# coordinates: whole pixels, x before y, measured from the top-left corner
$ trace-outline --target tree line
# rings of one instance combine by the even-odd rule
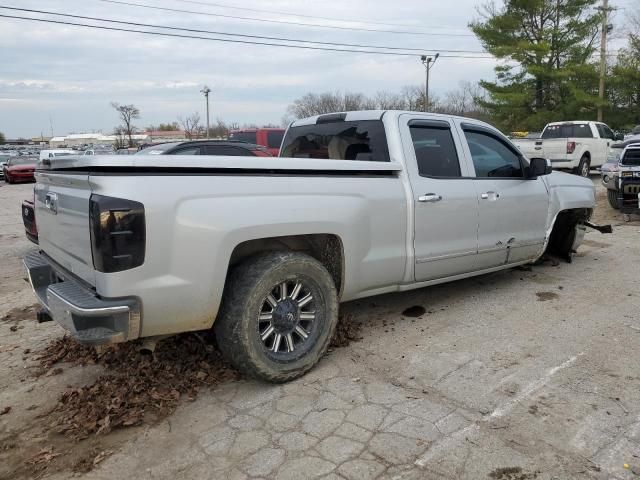
[[[357,92],[310,92],[293,101],[287,108],[283,121],[284,126],[294,119],[340,111],[374,109],[393,109],[451,114],[470,117],[488,121],[504,131],[540,131],[547,122],[578,119],[595,121],[598,108],[602,109],[605,122],[614,129],[628,131],[640,122],[640,8],[625,10],[625,22],[613,27],[624,31],[625,45],[617,51],[610,51],[607,57],[605,95],[601,101],[598,93],[600,68],[598,55],[599,41],[604,12],[599,6],[601,0],[506,0],[501,5],[490,2],[478,8],[477,19],[468,24],[485,50],[498,60],[494,80],[482,80],[476,83],[464,81],[455,89],[438,96],[430,95],[428,106],[423,86],[407,86],[396,92],[381,91],[370,96]],[[198,112],[158,126],[158,130],[182,129],[189,139],[208,136]],[[132,120],[139,118],[139,110],[133,105],[113,104],[123,122],[115,132],[131,144]],[[217,119],[208,133],[209,137],[225,138],[231,130],[240,127]]]

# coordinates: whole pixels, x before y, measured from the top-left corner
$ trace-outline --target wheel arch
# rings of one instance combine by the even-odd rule
[[[248,240],[236,245],[231,254],[227,271],[228,272],[245,260],[258,254],[271,251],[293,251],[306,253],[320,262],[327,269],[333,280],[340,299],[344,288],[344,275],[345,267],[343,242],[339,235],[326,233],[307,234],[267,237]]]

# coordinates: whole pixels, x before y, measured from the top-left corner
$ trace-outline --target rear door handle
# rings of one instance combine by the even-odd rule
[[[495,200],[499,198],[499,194],[495,192],[491,191],[488,192],[483,193],[482,192],[480,196],[482,200],[483,199],[488,200],[488,199],[493,200]]]
[[[439,201],[442,200],[442,196],[434,193],[428,193],[424,195],[419,197],[418,196],[418,201],[421,202],[434,203]]]

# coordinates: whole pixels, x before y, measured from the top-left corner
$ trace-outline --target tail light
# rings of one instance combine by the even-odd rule
[[[146,236],[145,214],[143,204],[129,200],[98,195],[93,194],[90,200],[90,225],[92,252],[94,268],[98,271],[108,273],[117,272],[137,267],[144,264]]]
[[[571,142],[567,142],[567,148],[566,150],[567,154],[572,154],[575,150],[576,146],[576,142],[575,142],[569,141]]]

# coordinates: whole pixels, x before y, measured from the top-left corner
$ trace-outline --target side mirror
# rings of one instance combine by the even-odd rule
[[[615,137],[614,140],[619,141],[623,141],[625,135],[622,133],[617,133],[613,136]]]
[[[531,158],[529,168],[529,178],[535,178],[539,176],[551,174],[552,170],[551,164],[549,160],[542,158]]]

